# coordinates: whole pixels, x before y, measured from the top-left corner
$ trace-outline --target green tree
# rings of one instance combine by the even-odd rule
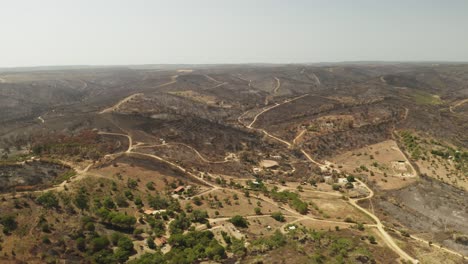
[[[194,210],[191,215],[191,217],[190,217],[192,222],[205,223],[207,222],[208,214],[206,211],[196,210]]]
[[[353,175],[349,175],[348,177],[347,175],[347,181],[350,182],[355,182],[356,181],[354,176]]]
[[[148,182],[146,185],[147,189],[153,191],[155,190],[155,186],[154,182],[150,181],[152,182]]]
[[[153,238],[152,237],[148,237],[146,241],[147,244],[150,249],[155,249],[156,247],[156,245]]]
[[[277,221],[281,222],[285,222],[285,218],[283,214],[280,212],[273,212],[271,215],[271,217]]]
[[[75,195],[74,201],[73,201],[76,207],[82,211],[84,210],[88,210],[89,208],[89,199],[87,194],[85,190],[84,189],[80,189],[80,190],[76,196]]]
[[[90,244],[90,248],[93,253],[100,251],[108,247],[109,245],[109,240],[105,237],[104,237],[99,236],[92,239],[91,238]]]
[[[138,185],[138,182],[136,180],[132,179],[129,178],[127,181],[127,187],[131,189],[135,189]]]
[[[236,215],[234,216],[227,221],[231,222],[234,226],[244,228],[248,227],[248,222],[244,217],[239,215]]]
[[[194,197],[193,199],[193,203],[198,206],[201,206],[203,204],[200,198],[201,197],[196,196],[198,197]]]
[[[76,239],[76,245],[78,250],[83,252],[84,251],[86,250],[86,242],[84,238],[82,237],[80,237]]]
[[[255,206],[254,211],[256,215],[261,215],[262,214],[261,209],[262,208],[256,207]]]
[[[0,224],[4,225],[3,226],[3,231],[5,234],[9,234],[11,231],[15,230],[18,226],[18,224],[15,218],[16,217],[12,215],[8,215],[0,218]]]
[[[49,191],[42,194],[42,195],[38,197],[36,201],[44,207],[48,209],[54,208],[58,208],[59,207],[59,203],[58,199],[53,192]]]

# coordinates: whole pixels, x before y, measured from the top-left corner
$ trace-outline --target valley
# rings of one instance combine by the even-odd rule
[[[468,144],[466,106],[468,66],[464,64],[415,64],[396,64],[268,65],[196,66],[182,69],[107,68],[54,71],[19,72],[5,75],[7,82],[0,82],[0,150],[1,212],[0,261],[7,263],[53,263],[59,261],[79,264],[82,259],[94,263],[189,263],[203,261],[213,263],[444,263],[468,263],[468,233],[466,207]],[[36,99],[32,104],[25,104],[33,94]]]

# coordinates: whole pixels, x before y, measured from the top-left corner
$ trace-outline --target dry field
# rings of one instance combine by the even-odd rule
[[[369,177],[371,181],[375,182],[378,187],[384,190],[398,189],[408,185],[415,181],[416,177],[416,173],[405,156],[398,147],[395,141],[391,140],[386,141],[348,152],[334,157],[333,160],[336,164],[341,164],[343,170],[349,173],[356,174],[363,174]]]

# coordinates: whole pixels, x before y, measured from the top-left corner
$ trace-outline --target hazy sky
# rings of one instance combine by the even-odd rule
[[[46,65],[84,65],[187,63],[224,63],[269,62],[273,63],[380,60],[402,60],[406,61],[423,60],[468,61],[468,0],[335,0],[185,0],[21,0],[0,0],[0,67]]]

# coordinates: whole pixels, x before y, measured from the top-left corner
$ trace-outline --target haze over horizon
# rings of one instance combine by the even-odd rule
[[[98,1],[84,0],[79,2],[52,0],[38,1],[20,0],[3,2],[0,20],[0,31],[3,35],[0,44],[0,67],[15,67],[53,65],[120,65],[165,64],[284,63],[299,63],[363,61],[468,61],[468,35],[465,31],[468,24],[468,2],[460,0],[448,1],[405,1],[399,0],[385,3],[367,0],[355,1],[271,1],[261,0],[254,3],[246,0],[223,2],[211,0],[195,1],[148,1],[142,0]]]

